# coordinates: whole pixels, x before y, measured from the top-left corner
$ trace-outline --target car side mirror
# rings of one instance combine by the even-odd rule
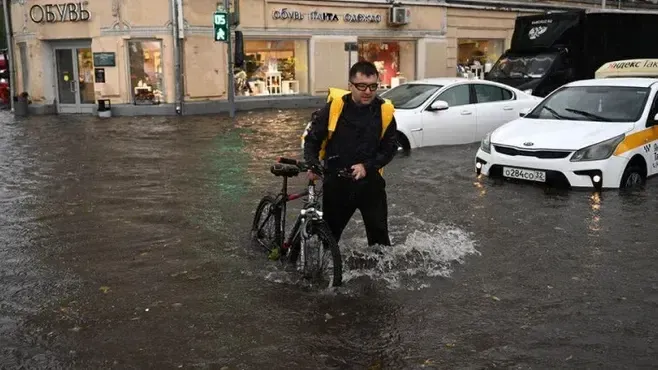
[[[529,110],[531,109],[527,108],[522,110],[519,112],[519,117],[524,117],[531,111]]]
[[[449,108],[449,104],[446,101],[438,100],[432,103],[429,110],[434,111],[439,111],[446,110]]]

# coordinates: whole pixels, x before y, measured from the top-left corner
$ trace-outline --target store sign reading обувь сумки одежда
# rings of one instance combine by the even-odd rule
[[[313,21],[332,22],[337,22],[341,19],[347,23],[378,23],[382,21],[382,16],[378,14],[347,13],[342,15],[337,13],[313,11],[306,14],[295,10],[289,10],[285,8],[272,11],[272,18],[276,20],[287,20],[300,21],[306,19]]]
[[[32,21],[36,23],[77,22],[82,21],[88,21],[90,18],[90,12],[86,9],[87,1],[84,2],[53,4],[33,5],[30,9],[29,14]]]

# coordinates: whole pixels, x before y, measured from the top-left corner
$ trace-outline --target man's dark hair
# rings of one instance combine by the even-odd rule
[[[380,76],[376,67],[373,63],[366,61],[360,61],[351,66],[349,73],[349,78],[352,79],[356,76],[358,72],[368,77],[375,75],[378,77]]]

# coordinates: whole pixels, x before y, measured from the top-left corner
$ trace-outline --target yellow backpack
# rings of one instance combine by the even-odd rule
[[[344,105],[342,97],[345,95],[350,93],[350,91],[337,88],[329,88],[327,103],[330,103],[330,108],[328,126],[328,137],[323,141],[319,155],[320,160],[324,160],[326,153],[326,147],[335,130]],[[392,103],[389,99],[384,99],[385,103],[381,105],[382,127],[380,139],[384,136],[385,132],[392,120],[394,115],[395,109]],[[306,134],[306,130],[302,136],[302,145]],[[379,170],[380,174],[383,174],[383,168]]]

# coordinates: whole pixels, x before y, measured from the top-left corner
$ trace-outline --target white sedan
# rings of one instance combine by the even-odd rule
[[[558,183],[573,187],[593,188],[599,190],[606,188],[630,188],[643,185],[648,177],[658,174],[658,78],[610,78],[577,81],[566,85],[553,92],[524,117],[508,123],[485,135],[475,157],[475,173],[490,176],[499,176],[543,183]]]
[[[398,127],[398,132],[401,149],[407,152],[411,149],[430,146],[464,144],[480,141],[488,133],[502,125],[519,117],[520,112],[536,106],[542,99],[509,86],[491,81],[462,78],[433,78],[409,82],[386,91],[381,96],[392,101],[395,107],[395,117]]]

